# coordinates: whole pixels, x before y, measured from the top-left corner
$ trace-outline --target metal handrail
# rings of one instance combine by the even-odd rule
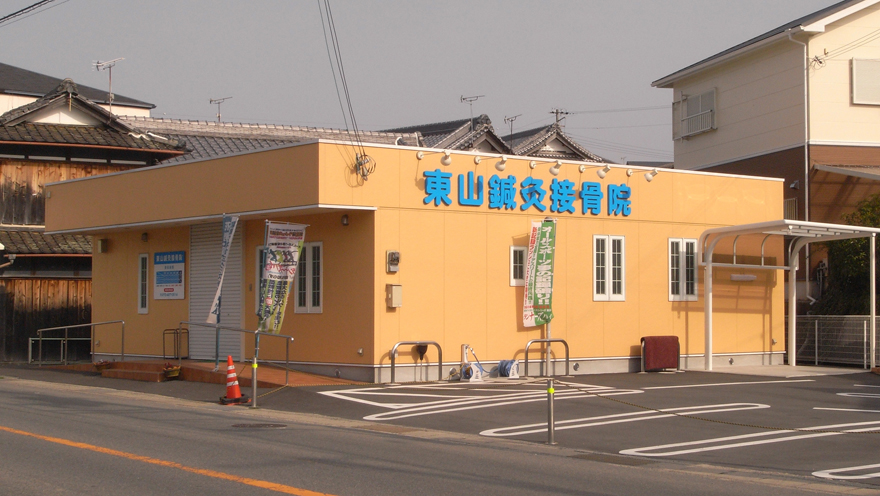
[[[561,339],[533,339],[528,342],[525,348],[525,359],[524,376],[529,377],[528,369],[529,361],[529,348],[534,343],[547,343],[548,345],[546,352],[549,357],[550,349],[549,344],[553,342],[561,342],[565,348],[565,356],[566,376],[570,375],[569,370],[569,346],[565,340]],[[550,377],[549,370],[547,370],[547,376]]]
[[[442,379],[443,375],[442,368],[443,364],[442,357],[442,350],[439,344],[433,341],[403,341],[395,344],[390,352],[391,362],[391,384],[395,383],[395,359],[398,347],[402,345],[412,345],[416,346],[425,345],[433,345],[437,347],[438,353],[438,381]]]
[[[95,323],[81,324],[38,329],[37,332],[39,338],[38,345],[38,366],[42,367],[42,333],[44,332],[65,329],[64,337],[62,341],[62,346],[66,347],[68,338],[68,329],[86,327],[90,327],[91,351],[91,355],[94,356],[94,326],[121,323],[121,362],[125,359],[124,343],[125,329],[125,322],[122,320],[117,320],[113,321],[107,321]],[[64,365],[67,365],[66,353],[63,359]]]
[[[212,324],[199,322],[181,321],[177,329],[181,329],[183,325],[213,328],[216,330],[215,337],[215,372],[219,370],[219,334],[220,330],[254,334],[254,354],[252,364],[252,408],[257,408],[257,376],[259,345],[259,340],[261,335],[284,338],[286,339],[285,381],[285,385],[289,387],[289,343],[295,339],[290,336],[265,332],[257,330],[248,330],[244,329],[220,326],[219,324]],[[179,358],[180,364],[183,358]]]

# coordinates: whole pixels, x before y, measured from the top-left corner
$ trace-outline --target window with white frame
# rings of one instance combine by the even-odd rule
[[[685,137],[690,136],[715,129],[715,89],[713,89],[697,95],[691,95],[683,98],[681,114],[681,137]]]
[[[870,59],[857,59],[853,58],[851,67],[852,73],[852,104],[876,105],[880,105],[880,60]]]
[[[323,242],[309,242],[303,244],[303,249],[300,255],[297,268],[295,294],[295,313],[321,313],[323,302]]]
[[[527,253],[527,247],[519,246],[510,246],[510,286],[524,286],[525,268]]]
[[[625,240],[623,236],[593,235],[593,301],[625,301]]]
[[[140,254],[138,258],[138,314],[144,314],[148,313],[148,306],[149,282],[148,278],[149,264],[149,254]]]
[[[696,247],[697,239],[671,238],[668,240],[669,252],[669,259],[668,263],[669,273],[669,301],[697,301],[697,262]]]

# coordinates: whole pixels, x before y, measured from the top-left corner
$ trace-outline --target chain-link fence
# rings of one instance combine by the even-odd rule
[[[805,315],[797,317],[796,354],[798,364],[822,364],[853,365],[867,368],[870,363],[870,316],[853,315],[847,316],[827,316]]]

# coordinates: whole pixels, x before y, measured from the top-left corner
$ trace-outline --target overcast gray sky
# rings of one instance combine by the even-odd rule
[[[573,112],[665,106],[661,109],[575,114],[565,119],[566,131],[590,150],[612,160],[671,160],[670,91],[650,87],[652,81],[778,26],[836,2],[832,0],[670,0],[495,1],[330,0],[355,117],[360,129],[373,130],[467,118],[471,112],[460,96],[485,95],[473,103],[473,115],[488,114],[500,136],[510,133],[504,117],[516,116],[513,132],[553,123],[553,107]],[[113,92],[154,104],[153,116],[215,121],[216,109],[208,99],[232,96],[221,107],[223,121],[268,123],[345,128],[322,29],[319,0],[273,1],[56,0],[34,15],[0,26],[4,63],[99,88],[107,88],[107,72],[95,72],[92,62],[125,57],[113,70]],[[0,18],[32,4],[38,0],[6,0],[0,4]]]

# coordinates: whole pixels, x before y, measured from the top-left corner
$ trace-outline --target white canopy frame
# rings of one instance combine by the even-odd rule
[[[697,258],[705,270],[704,293],[705,319],[705,370],[711,371],[713,358],[712,343],[713,334],[712,293],[713,267],[723,267],[768,270],[789,270],[788,281],[789,321],[787,350],[789,366],[796,366],[796,306],[797,298],[796,275],[800,251],[810,243],[870,237],[870,342],[870,367],[875,368],[876,344],[876,262],[875,257],[876,239],[880,229],[855,226],[830,224],[791,220],[780,220],[757,223],[708,229],[702,233],[699,240]],[[737,264],[736,244],[740,236],[765,234],[761,247],[761,264]],[[788,249],[789,265],[766,265],[764,251],[767,240],[772,236],[787,236],[792,238]],[[733,236],[733,263],[720,263],[712,261],[713,253],[719,241]]]

